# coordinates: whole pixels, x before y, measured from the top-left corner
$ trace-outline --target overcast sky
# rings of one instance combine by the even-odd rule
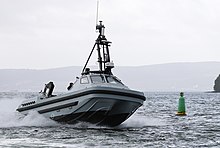
[[[110,51],[112,59],[116,65],[123,66],[135,66],[175,62],[220,61],[220,0],[100,0],[99,19],[103,20],[106,30],[106,36],[108,40],[113,42]],[[0,69],[11,68],[21,68],[40,69],[71,66],[83,66],[98,34],[95,31],[96,9],[96,0],[0,0]]]

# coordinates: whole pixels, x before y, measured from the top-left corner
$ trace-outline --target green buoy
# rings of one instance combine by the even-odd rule
[[[178,107],[178,111],[176,115],[181,116],[185,116],[186,114],[185,103],[184,94],[185,93],[181,92],[180,95]]]

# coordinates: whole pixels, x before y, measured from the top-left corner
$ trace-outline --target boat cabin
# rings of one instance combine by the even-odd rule
[[[89,73],[91,74],[82,75],[79,79],[78,76],[75,82],[74,82],[72,86],[69,90],[71,90],[74,86],[74,90],[78,89],[76,88],[82,89],[83,87],[85,88],[96,85],[99,86],[104,86],[108,87],[109,85],[109,87],[113,85],[120,88],[126,88],[128,87],[124,85],[116,76],[104,74],[95,74]]]

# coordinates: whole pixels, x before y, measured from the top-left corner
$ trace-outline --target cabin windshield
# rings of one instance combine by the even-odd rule
[[[106,76],[106,79],[108,83],[115,84],[122,84],[123,86],[123,83],[115,77],[110,76]]]
[[[105,80],[103,75],[94,75],[92,76],[91,77],[91,82],[94,83],[105,83]]]
[[[116,79],[118,78],[110,75],[91,75],[90,78],[91,78],[91,82],[95,84],[101,83],[105,83],[116,84],[125,85],[118,79]]]

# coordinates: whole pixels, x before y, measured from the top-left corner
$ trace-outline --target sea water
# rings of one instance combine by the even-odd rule
[[[0,147],[81,147],[138,147],[187,147],[220,147],[220,94],[208,93],[185,93],[186,110],[187,116],[176,116],[178,105],[179,93],[159,93],[149,92],[145,93],[147,99],[142,107],[139,108],[129,119],[119,126],[113,127],[98,126],[87,123],[80,123],[73,125],[63,125],[44,117],[36,112],[30,112],[27,116],[23,117],[16,110],[17,106],[24,100],[36,96],[38,93],[14,93],[9,92],[5,93],[0,93]]]

